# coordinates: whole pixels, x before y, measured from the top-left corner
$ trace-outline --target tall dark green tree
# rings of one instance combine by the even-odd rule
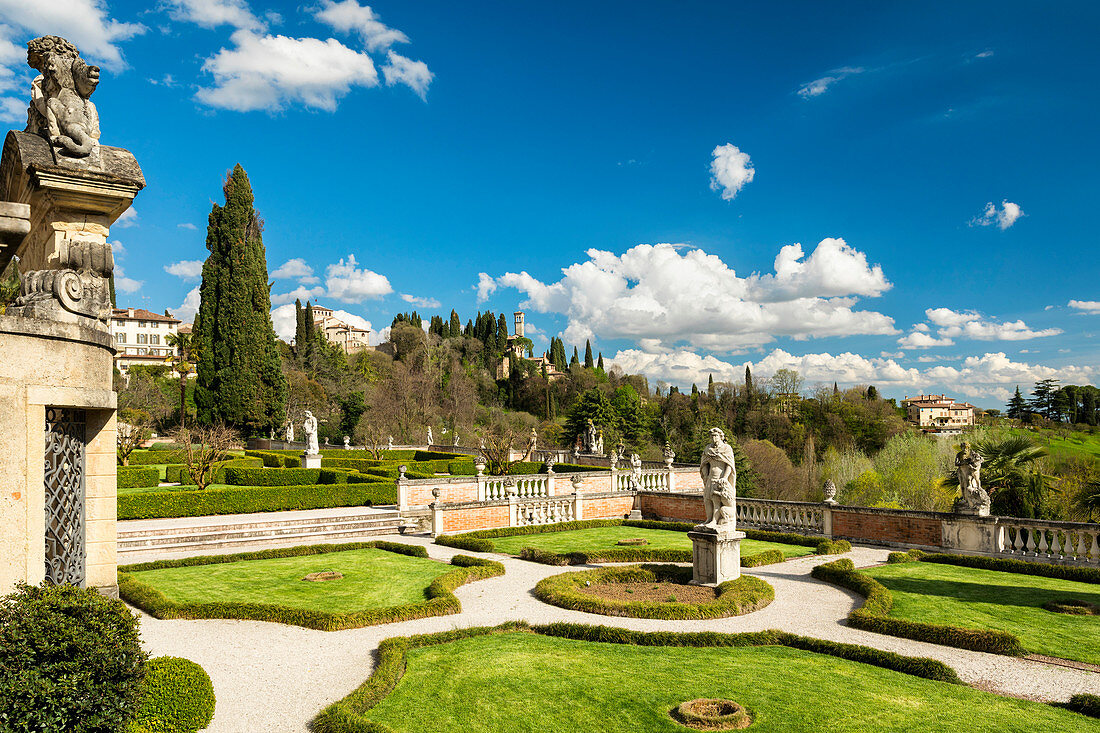
[[[455,310],[451,310],[447,336],[452,338],[461,336],[462,332],[462,328],[459,316]]]
[[[604,362],[602,352],[600,352],[597,361],[596,368],[601,371],[605,371]]]
[[[590,340],[586,340],[586,346],[584,358],[584,367],[590,369],[594,367],[594,363],[592,349],[591,345]]]
[[[1014,395],[1007,404],[1006,416],[1012,419],[1022,420],[1026,417],[1028,410],[1027,402],[1021,393],[1019,386],[1017,385]]]
[[[747,364],[745,370],[745,399],[747,408],[752,410],[754,399],[752,376],[750,368]]]
[[[580,364],[577,347],[575,345],[573,352],[571,359],[570,358],[569,366],[578,365]]]
[[[1048,419],[1056,419],[1054,400],[1054,396],[1058,388],[1058,380],[1052,379],[1047,379],[1036,382],[1032,392],[1032,398],[1030,401],[1030,406],[1032,410],[1041,414]]]
[[[238,163],[223,185],[225,206],[214,204],[208,219],[207,248],[210,252],[204,265],[200,296],[200,305],[193,331],[199,354],[195,398],[199,421],[204,423],[225,422],[248,434],[262,434],[283,423],[288,384],[283,374],[270,314],[270,292],[261,221],[254,210],[252,189],[244,169]]]

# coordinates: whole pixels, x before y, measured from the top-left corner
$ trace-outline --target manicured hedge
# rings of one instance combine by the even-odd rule
[[[225,466],[223,483],[238,486],[287,486],[317,484],[340,484],[348,482],[348,471],[320,468],[314,469],[292,468],[246,468]]]
[[[713,619],[745,614],[764,607],[774,600],[774,591],[768,583],[756,577],[745,575],[717,586],[717,597],[714,601],[698,604],[675,602],[622,601],[600,598],[580,592],[579,588],[588,584],[644,582],[666,582],[688,585],[693,577],[693,568],[674,565],[643,565],[632,567],[616,567],[565,573],[545,578],[535,586],[534,595],[544,602],[570,610],[614,616],[655,619]]]
[[[245,455],[251,457],[259,457],[265,467],[278,468],[285,467],[285,459],[288,457],[275,451],[246,450]]]
[[[740,557],[740,565],[743,567],[757,567],[765,565],[779,563],[785,561],[785,556],[781,549],[773,548],[754,555],[744,556]]]
[[[744,647],[779,645],[845,659],[928,679],[956,684],[962,684],[953,669],[939,661],[925,658],[904,656],[867,647],[820,640],[774,630],[732,634],[713,632],[643,632],[613,627],[560,623],[532,627],[524,622],[509,622],[500,626],[460,629],[430,634],[386,639],[379,645],[372,675],[351,694],[325,708],[312,722],[311,729],[316,733],[393,733],[389,727],[363,717],[394,689],[405,673],[408,649],[444,644],[463,639],[490,634],[511,633],[532,633],[581,641],[649,646],[702,647]]]
[[[258,469],[261,465],[261,459],[253,457],[231,459],[215,463],[215,469],[211,483],[225,483],[225,471],[229,468],[251,468]],[[192,483],[191,479],[187,472],[187,467],[183,464],[168,465],[165,471],[166,483]]]
[[[160,479],[160,470],[156,467],[151,465],[147,466],[141,465],[130,467],[117,467],[116,484],[117,488],[155,487],[159,485]]]
[[[1021,656],[1025,653],[1017,637],[1006,632],[970,629],[905,620],[887,616],[892,608],[892,595],[888,588],[870,576],[856,571],[851,559],[844,558],[815,567],[811,573],[814,578],[845,587],[866,597],[865,604],[848,615],[848,626],[879,633],[976,651],[1015,656]]]
[[[574,552],[562,554],[536,548],[524,547],[518,556],[522,559],[549,565],[583,565],[603,563],[638,562],[669,562],[673,563],[692,562],[692,551],[687,549],[661,549],[638,547],[607,548],[603,550],[590,552]]]
[[[213,718],[216,700],[211,680],[203,668],[190,660],[178,657],[163,656],[152,659],[146,666],[143,701],[134,720],[136,733],[195,733],[207,727]]]
[[[224,556],[201,557],[175,561],[162,561],[120,567],[118,572],[119,592],[121,598],[157,618],[172,619],[224,618],[268,621],[326,631],[333,631],[462,612],[461,604],[452,591],[465,583],[504,574],[504,565],[493,561],[461,555],[451,559],[453,569],[435,578],[425,591],[426,601],[395,606],[340,613],[291,608],[270,604],[246,603],[179,603],[169,599],[157,590],[143,583],[131,573],[168,567],[192,566],[278,557],[324,554],[364,548],[372,548],[425,558],[426,550],[420,546],[381,541],[335,545],[317,545]]]
[[[815,550],[815,554],[820,555],[843,554],[851,551],[852,548],[850,542],[846,540],[825,540],[817,544]]]
[[[175,450],[136,450],[132,452],[128,458],[128,466],[135,466],[154,465],[176,463],[180,461],[182,454],[181,450],[177,449]]]
[[[119,495],[118,500],[118,516],[119,520],[237,514],[291,510],[395,504],[397,499],[396,488],[392,483],[351,483],[347,484],[287,486],[283,487],[249,487],[187,491],[181,490]]]
[[[1093,568],[1050,564],[1011,559],[939,553],[920,553],[920,561],[1013,573],[1025,574],[1093,584],[1100,583],[1100,568]]]
[[[356,458],[332,457],[322,457],[322,467],[329,468],[334,468],[351,469],[361,471],[369,469],[376,469],[384,464],[379,460]],[[396,464],[393,468],[395,476],[397,471]]]

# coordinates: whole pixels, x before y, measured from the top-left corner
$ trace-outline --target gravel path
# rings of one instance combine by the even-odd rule
[[[828,560],[814,555],[747,571],[772,583],[776,598],[768,607],[745,616],[706,621],[656,620],[609,617],[566,610],[541,603],[530,592],[541,578],[571,570],[494,555],[482,555],[504,562],[506,575],[466,585],[456,590],[464,611],[460,614],[336,632],[323,632],[265,622],[221,620],[157,620],[142,613],[141,634],[150,654],[182,656],[201,664],[212,677],[218,704],[209,733],[306,732],[308,723],[322,707],[348,694],[371,674],[373,650],[387,637],[497,624],[520,619],[535,623],[563,621],[620,626],[636,630],[711,631],[733,632],[780,629],[812,637],[865,645],[903,654],[938,659],[954,668],[965,682],[1007,695],[1043,700],[1064,700],[1078,692],[1100,693],[1100,674],[1028,660],[956,649],[848,628],[843,620],[863,599],[856,594],[810,578],[812,567]],[[860,567],[885,562],[888,550],[856,546],[848,555]],[[459,551],[433,544],[424,537],[401,537],[399,541],[427,546],[430,557],[446,561]]]

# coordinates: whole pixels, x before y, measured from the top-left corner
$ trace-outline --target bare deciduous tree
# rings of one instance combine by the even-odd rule
[[[239,440],[238,434],[231,428],[219,423],[212,426],[181,426],[170,434],[173,441],[181,446],[179,452],[187,474],[198,489],[203,490],[213,481],[219,461],[225,460],[229,451]]]
[[[117,445],[117,457],[120,465],[127,466],[131,454],[137,448],[150,436],[152,419],[150,415],[145,411],[133,409],[126,409],[120,411],[116,429]]]

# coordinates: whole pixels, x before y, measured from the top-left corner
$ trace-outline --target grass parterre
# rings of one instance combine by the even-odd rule
[[[790,733],[920,730],[924,733],[954,733],[960,730],[1077,732],[1087,719],[1076,713],[1035,702],[1000,697],[958,684],[953,670],[939,662],[772,631],[745,634],[644,632],[598,626],[563,624],[535,627],[517,622],[503,626],[388,639],[381,644],[372,676],[350,695],[325,709],[312,723],[317,733],[397,733],[430,730],[440,733],[495,733],[506,730],[539,730],[547,733],[665,731],[684,731],[668,713],[683,701],[698,698],[730,698],[744,706],[754,719],[750,730]],[[982,710],[981,721],[975,721],[974,710]]]

